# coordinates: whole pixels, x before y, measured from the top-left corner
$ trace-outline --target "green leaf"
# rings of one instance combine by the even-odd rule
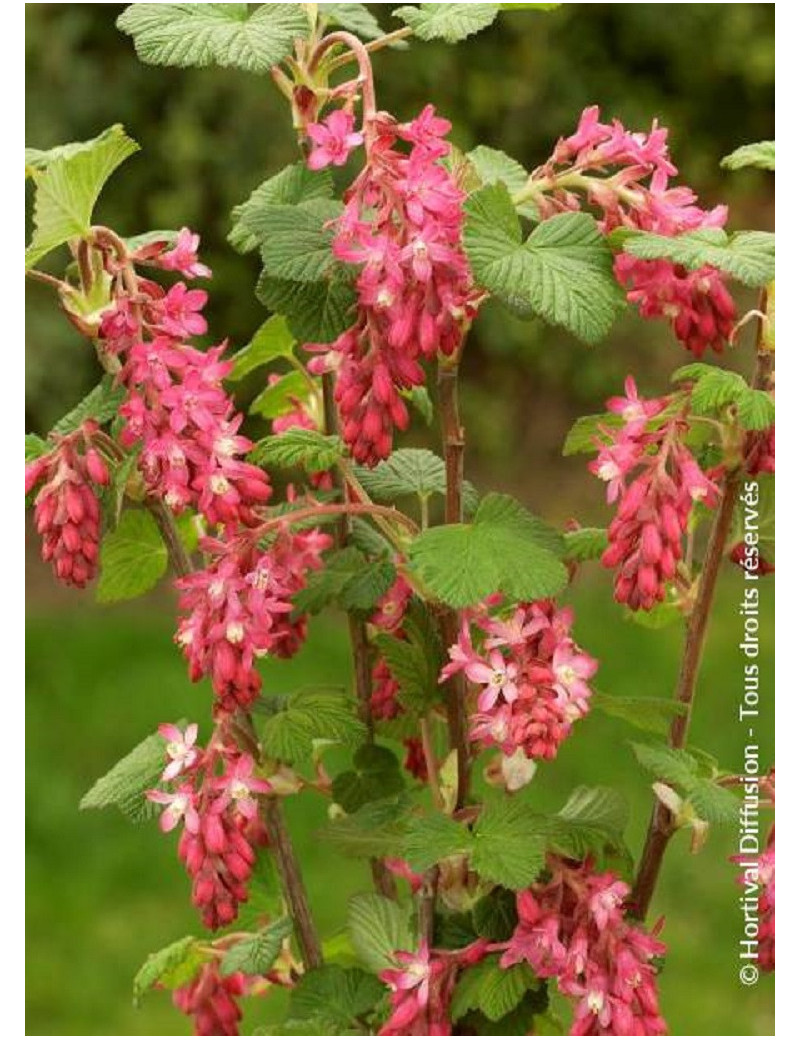
[[[258,415],[266,419],[273,419],[293,410],[296,406],[297,400],[305,400],[309,392],[309,382],[302,372],[293,370],[266,387],[252,402],[248,410],[250,414]]]
[[[375,856],[401,856],[402,852],[406,818],[410,810],[409,796],[405,793],[367,802],[354,813],[329,823],[317,832],[320,839],[327,843],[336,851],[349,858],[365,858]]]
[[[596,453],[598,449],[596,441],[607,442],[609,438],[603,433],[603,427],[612,431],[623,426],[622,417],[613,413],[602,413],[594,415],[582,416],[575,421],[567,434],[562,451],[563,456],[571,456],[583,453]]]
[[[265,181],[254,190],[245,202],[234,207],[231,214],[233,225],[227,239],[236,250],[243,253],[255,250],[264,240],[270,211],[273,207],[285,205],[295,206],[314,199],[329,199],[333,193],[333,182],[330,170],[311,171],[303,161],[285,168]]]
[[[288,1013],[290,1019],[299,1021],[320,1020],[331,1026],[347,1028],[362,1024],[359,1020],[371,1011],[386,993],[386,989],[379,979],[357,967],[346,968],[332,963],[303,973],[291,994]]]
[[[47,443],[44,439],[35,434],[25,434],[25,462],[27,464],[44,455],[49,453],[52,446]]]
[[[554,10],[564,6],[560,3],[501,3],[499,6],[501,11],[508,12],[519,10],[539,10],[544,12]]]
[[[408,612],[404,621],[402,638],[386,633],[379,633],[373,638],[377,649],[399,686],[398,697],[405,708],[415,714],[424,713],[439,699],[438,664],[441,658],[441,643],[429,614],[423,609],[418,611],[413,609]]]
[[[443,459],[426,449],[398,449],[388,458],[373,468],[356,467],[356,474],[359,481],[375,501],[393,503],[399,498],[406,495],[415,495],[421,498],[427,498],[434,494],[446,495],[446,474]],[[477,508],[477,494],[470,482],[464,482],[464,507],[469,512]]]
[[[342,204],[326,199],[314,199],[299,205],[270,206],[262,215],[263,236],[261,254],[266,273],[270,277],[303,283],[320,281],[329,274],[334,264],[332,246],[335,230],[330,225],[342,212]]]
[[[471,867],[485,880],[490,881],[518,891],[530,885],[544,866],[545,844],[541,835],[537,833],[538,815],[527,806],[508,797],[485,805],[475,825],[473,834],[474,842],[471,857]]]
[[[305,759],[311,753],[314,742],[318,740],[340,743],[346,746],[356,746],[363,742],[366,732],[364,725],[358,718],[354,701],[342,692],[314,690],[300,690],[290,695],[285,705],[265,722],[261,734],[261,741],[266,754],[285,762],[292,763]]]
[[[737,419],[742,428],[749,431],[754,431],[766,430],[775,423],[775,402],[771,394],[763,390],[748,387],[739,397],[737,403]]]
[[[752,143],[741,146],[721,160],[720,165],[725,169],[736,170],[747,167],[753,167],[775,171],[775,141],[762,141],[756,143]]]
[[[333,800],[349,813],[354,813],[370,801],[381,800],[401,792],[405,787],[405,782],[397,756],[388,748],[375,744],[364,744],[353,756],[353,769],[339,774],[333,779],[332,790]]]
[[[595,690],[592,699],[592,707],[612,717],[619,718],[642,730],[659,735],[665,734],[675,717],[685,714],[685,706],[671,699],[656,697],[641,697],[611,696]]]
[[[497,4],[472,3],[466,4],[439,3],[422,3],[418,7],[404,6],[393,11],[393,16],[400,18],[404,23],[411,27],[418,38],[426,41],[442,39],[449,43],[456,43],[478,32],[492,24],[496,17],[499,9]]]
[[[471,163],[482,185],[491,185],[503,183],[512,197],[525,187],[529,178],[528,173],[520,163],[500,150],[481,145],[466,153],[466,159]],[[518,212],[535,221],[539,219],[538,209],[532,201],[515,206]]]
[[[755,287],[767,284],[775,278],[775,255],[774,234],[761,231],[736,232],[730,239],[722,229],[705,228],[672,237],[646,233],[637,234],[626,239],[623,245],[624,251],[642,259],[668,259],[691,270],[695,270],[710,265],[729,274],[747,286]]]
[[[511,890],[497,887],[475,904],[472,911],[473,924],[478,935],[492,942],[508,942],[515,929],[518,918],[516,906],[516,896]]]
[[[148,64],[193,67],[215,65],[238,68],[257,73],[266,73],[290,53],[295,39],[307,37],[310,27],[306,13],[301,4],[272,3],[261,5],[250,11],[246,3],[197,3],[175,4],[135,3],[129,6],[117,20],[117,27],[132,37],[138,58]]]
[[[256,290],[257,297],[269,309],[285,315],[291,331],[299,343],[331,343],[352,324],[352,312],[356,299],[355,292],[350,284],[335,268],[333,275],[320,282],[309,283],[273,278],[264,272],[260,278]]]
[[[138,823],[153,817],[156,811],[151,803],[145,799],[145,792],[157,784],[165,766],[165,741],[159,734],[155,733],[145,738],[102,777],[96,781],[80,802],[80,809],[98,809],[115,806],[132,822]]]
[[[591,853],[600,853],[607,848],[618,850],[624,849],[624,832],[628,822],[629,812],[627,802],[623,796],[611,788],[579,786],[572,792],[563,808],[553,817],[549,817],[550,843],[571,858],[582,859]]]
[[[676,601],[667,600],[656,604],[648,610],[625,610],[624,615],[625,620],[629,621],[649,630],[659,630],[681,622],[686,616]]]
[[[202,951],[198,940],[193,936],[186,936],[154,953],[150,954],[135,976],[133,984],[134,1003],[138,1004],[147,991],[156,985],[168,989],[175,989],[188,984],[195,976],[202,965],[211,959],[211,955]]]
[[[292,428],[280,434],[267,437],[258,442],[250,453],[250,460],[264,467],[290,468],[298,466],[311,473],[321,472],[333,466],[344,454],[344,448],[339,436],[321,434],[319,431],[299,428]]]
[[[275,314],[261,325],[249,343],[233,356],[234,365],[227,379],[232,382],[239,381],[254,370],[279,358],[292,358],[295,341],[288,328],[285,318]]]
[[[374,893],[363,893],[351,897],[348,903],[347,927],[354,947],[359,957],[368,969],[377,973],[395,965],[394,954],[398,951],[414,951],[417,944],[408,909],[389,899]]]
[[[606,335],[624,301],[624,295],[613,274],[611,252],[591,216],[585,213],[565,213],[549,218],[537,226],[525,242],[509,191],[502,182],[480,189],[468,198],[464,208],[466,216],[464,244],[476,281],[521,317],[538,316],[552,324],[561,325],[588,343],[596,343]]]
[[[469,967],[461,973],[452,999],[451,1012],[454,1021],[462,1018],[471,1010],[479,1011],[493,1022],[498,1022],[518,1006],[529,989],[538,988],[539,983],[529,966],[525,962],[506,968],[499,968],[499,955],[493,954],[476,965]]]
[[[572,562],[583,562],[599,559],[607,547],[608,541],[607,530],[603,528],[582,528],[572,531],[567,531],[564,535],[566,550],[564,560]]]
[[[352,3],[319,4],[320,17],[324,18],[326,22],[332,22],[353,33],[367,40],[377,39],[384,35],[384,31],[375,17],[369,10],[365,4]]]
[[[482,500],[471,524],[454,524],[431,528],[417,537],[409,546],[409,556],[415,570],[434,594],[450,606],[460,608],[469,606],[496,592],[502,592],[513,601],[541,598],[554,595],[567,584],[567,572],[559,558],[563,553],[563,540],[559,534],[509,496],[491,493]]]
[[[351,546],[329,554],[326,558],[325,567],[308,575],[306,588],[300,591],[294,598],[297,611],[317,614],[327,606],[336,606],[343,610],[368,610],[374,607],[382,596],[391,588],[396,576],[394,565],[388,560],[368,561],[357,548]]]
[[[240,972],[249,975],[264,975],[270,970],[282,947],[283,942],[292,932],[293,927],[290,919],[285,917],[273,922],[263,929],[228,947],[220,964],[220,974],[225,976]]]
[[[429,427],[432,423],[434,415],[433,404],[429,393],[426,387],[422,386],[415,386],[408,390],[401,390],[401,395],[407,400],[423,419]]]
[[[688,800],[699,817],[711,824],[739,823],[742,800],[732,789],[722,787],[710,779],[703,778],[693,782],[688,792]]]
[[[468,854],[472,846],[472,837],[466,827],[440,811],[420,817],[416,817],[412,819],[407,830],[403,850],[403,857],[415,871],[422,872],[442,860],[458,854]]]
[[[689,789],[698,779],[698,764],[694,757],[687,751],[680,749],[673,749],[663,745],[632,743],[634,754],[641,765],[658,779]]]
[[[77,430],[86,420],[91,419],[102,425],[116,416],[126,394],[124,387],[115,387],[113,377],[107,376],[68,413],[57,422],[50,432],[50,436],[64,436]]]
[[[101,545],[100,557],[101,571],[96,594],[97,602],[110,603],[137,597],[154,587],[167,570],[167,551],[157,526],[150,513],[142,509],[130,509],[123,513],[115,530],[106,534]]]
[[[31,243],[26,252],[26,269],[34,265],[50,251],[76,237],[89,235],[94,207],[106,181],[121,163],[140,148],[138,144],[128,137],[120,124],[115,124],[91,141],[66,146],[57,157],[49,159],[33,171],[35,194],[33,214],[34,232]]]

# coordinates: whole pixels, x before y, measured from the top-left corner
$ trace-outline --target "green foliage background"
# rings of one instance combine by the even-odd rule
[[[206,713],[208,690],[190,687],[171,637],[170,601],[157,593],[144,604],[100,610],[87,597],[55,590],[31,543],[28,608],[28,1032],[37,1035],[172,1035],[191,1031],[164,996],[152,996],[138,1012],[131,1009],[128,981],[147,952],[197,927],[173,844],[150,825],[135,830],[114,814],[78,814],[77,801],[90,782],[162,719]],[[571,131],[583,106],[594,102],[632,127],[646,128],[654,115],[670,128],[676,163],[707,205],[728,201],[734,228],[771,228],[772,177],[757,171],[722,173],[718,159],[743,142],[773,137],[773,6],[768,4],[567,4],[553,14],[505,13],[493,28],[453,49],[433,42],[376,58],[380,104],[405,119],[431,100],[454,124],[453,139],[465,150],[480,142],[504,149],[530,168],[546,157],[559,134]],[[119,120],[143,147],[117,174],[100,205],[99,217],[124,233],[188,224],[203,234],[204,256],[216,274],[208,312],[213,336],[243,345],[264,316],[252,293],[257,262],[236,255],[225,242],[229,212],[260,180],[297,156],[284,105],[269,82],[240,72],[144,68],[113,24],[121,5],[28,4],[27,144],[40,147],[87,138]],[[627,319],[617,324],[608,343],[590,350],[550,329],[518,322],[489,306],[469,342],[463,391],[470,476],[481,490],[510,490],[555,524],[574,514],[588,524],[606,520],[601,494],[581,458],[560,460],[560,444],[574,417],[599,406],[629,370],[652,392],[685,358],[664,326]],[[666,1015],[676,1035],[767,1035],[772,1029],[771,981],[745,991],[737,982],[737,891],[732,835],[719,832],[697,859],[687,855],[684,841],[674,842],[655,910],[664,913],[671,954],[662,982]],[[648,632],[624,621],[610,601],[610,581],[591,568],[577,588],[578,638],[602,660],[601,688],[623,695],[665,694],[675,679],[678,632]],[[97,381],[91,355],[40,285],[28,288],[27,428],[42,433]],[[610,783],[634,794],[636,813],[628,838],[637,849],[647,816],[648,781],[623,741],[635,733],[597,714],[584,723],[556,761],[537,775],[554,805],[575,782]],[[737,573],[730,571],[719,593],[693,739],[736,769],[743,739],[734,715],[742,667],[738,652]],[[312,800],[291,807],[316,909],[327,931],[338,926],[343,897],[366,881],[350,863],[324,858],[312,839],[325,808]],[[347,652],[337,622],[322,622],[299,660],[267,670],[267,683],[282,689],[348,676]],[[770,764],[771,612],[766,582],[762,624],[764,766]],[[278,1019],[266,1003],[242,1032],[263,1032],[263,1018]],[[392,5],[371,5],[386,27]],[[422,427],[411,435],[421,444],[431,437]],[[729,364],[749,368],[742,350]]]

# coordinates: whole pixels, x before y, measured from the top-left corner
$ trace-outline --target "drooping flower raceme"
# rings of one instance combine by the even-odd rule
[[[97,490],[109,482],[109,472],[105,462],[92,443],[92,437],[97,428],[95,423],[87,422],[77,431],[60,439],[53,450],[26,465],[26,495],[39,486],[35,501],[34,516],[37,530],[42,538],[42,558],[51,564],[56,577],[66,584],[82,588],[95,576],[99,551],[101,512]]]
[[[383,112],[374,117],[365,129],[367,163],[345,195],[345,211],[337,222],[333,251],[338,260],[360,267],[356,283],[358,306],[355,323],[330,346],[309,346],[320,354],[308,366],[315,374],[327,370],[336,372],[335,396],[340,415],[342,434],[356,460],[370,466],[390,455],[394,428],[406,429],[409,417],[402,393],[425,383],[421,360],[454,353],[460,346],[464,332],[475,312],[477,298],[461,243],[463,193],[441,161],[450,149],[444,138],[451,126],[428,106],[415,120],[401,125]]]
[[[592,692],[588,682],[598,669],[597,661],[580,649],[570,636],[573,620],[570,609],[558,609],[551,600],[518,605],[511,616],[493,616],[487,612],[475,614],[475,623],[482,633],[477,647],[468,620],[464,620],[458,643],[449,648],[450,663],[441,672],[441,682],[459,671],[480,688],[476,711],[471,718],[471,738],[488,747],[497,747],[508,757],[521,750],[528,759],[552,759],[575,721],[587,713]]]
[[[596,874],[590,861],[578,865],[552,856],[548,858],[550,880],[517,894],[517,908],[519,921],[499,964],[505,968],[525,960],[540,978],[556,978],[560,991],[576,1003],[570,1035],[648,1036],[666,1034],[666,1026],[659,1012],[654,959],[664,954],[666,947],[651,934],[625,920],[624,904],[629,888],[611,872]]]
[[[559,211],[580,209],[579,192],[585,192],[602,213],[601,227],[605,234],[621,227],[671,237],[685,232],[722,228],[727,221],[727,208],[719,205],[709,212],[696,205],[696,194],[687,186],[669,184],[670,178],[677,174],[667,146],[667,130],[654,121],[650,133],[631,133],[617,120],[602,124],[598,106],[591,106],[583,111],[575,134],[559,140],[550,159],[531,175],[542,191],[534,197],[543,218]],[[621,250],[614,263],[616,277],[628,291],[628,298],[645,318],[669,319],[676,337],[698,358],[709,348],[721,352],[735,327],[736,309],[720,270],[708,265],[692,270],[666,259],[643,260]]]
[[[268,654],[286,658],[295,653],[305,638],[306,622],[304,617],[294,618],[292,597],[305,586],[307,573],[322,566],[321,554],[332,545],[331,537],[318,531],[292,532],[287,525],[279,528],[267,550],[259,549],[257,536],[247,533],[228,542],[211,539],[202,540],[201,546],[211,559],[207,567],[175,582],[181,593],[179,605],[184,614],[175,638],[189,661],[191,678],[194,682],[209,674],[221,709],[228,712],[250,705],[261,690],[261,679],[255,664],[257,658]]]
[[[630,376],[626,382],[627,398],[611,398],[607,406],[622,417],[624,425],[615,429],[602,429],[604,438],[597,438],[598,456],[588,468],[608,485],[609,502],[618,501],[617,511],[608,531],[609,544],[600,559],[604,566],[617,570],[614,591],[615,599],[633,609],[649,610],[665,597],[667,584],[675,577],[684,551],[684,539],[693,505],[698,502],[713,508],[718,498],[718,488],[700,467],[681,439],[687,424],[681,415],[664,415],[667,401],[641,401],[633,381]]]

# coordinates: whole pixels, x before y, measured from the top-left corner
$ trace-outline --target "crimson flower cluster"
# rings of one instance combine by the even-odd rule
[[[449,1007],[460,969],[476,964],[484,958],[488,949],[488,941],[481,939],[458,951],[444,950],[431,950],[424,940],[416,951],[396,951],[394,957],[397,967],[384,970],[379,976],[391,989],[391,1014],[378,1035],[436,1036],[452,1034]]]
[[[597,661],[579,648],[570,635],[574,617],[570,608],[560,609],[550,599],[519,605],[510,616],[492,616],[486,611],[477,613],[473,621],[481,631],[480,646],[476,648],[469,622],[464,620],[458,642],[448,649],[451,662],[442,669],[440,682],[459,672],[481,687],[476,711],[471,718],[471,738],[486,747],[498,747],[507,757],[521,751],[527,759],[553,759],[577,719],[587,714],[592,691],[588,683],[598,669]]]
[[[588,466],[593,473],[608,484],[608,502],[618,501],[616,514],[608,530],[609,545],[600,559],[604,566],[617,570],[614,591],[615,599],[635,610],[649,610],[665,597],[667,583],[674,578],[683,555],[683,542],[693,504],[699,502],[713,508],[718,498],[718,488],[703,471],[681,439],[686,427],[683,417],[665,415],[666,400],[641,400],[632,376],[625,383],[626,396],[611,398],[607,403],[608,410],[621,417],[624,423],[618,429],[602,429],[607,441],[597,438],[598,457]]]
[[[236,998],[248,994],[248,978],[240,972],[222,975],[215,960],[201,966],[193,980],[185,986],[177,988],[173,994],[173,1003],[180,1011],[194,1019],[195,1035],[239,1035],[238,1024],[243,1015]]]
[[[138,278],[135,295],[126,282],[119,284],[114,302],[99,325],[104,351],[118,357],[123,364],[117,378],[127,389],[127,397],[119,412],[125,421],[119,440],[129,449],[141,444],[140,466],[148,491],[161,497],[176,514],[192,506],[212,525],[252,525],[258,521],[253,509],[269,500],[271,490],[264,472],[241,458],[252,448],[252,442],[238,433],[242,420],[221,383],[231,370],[232,362],[221,360],[226,343],[202,352],[185,341],[206,332],[207,324],[201,313],[208,295],[179,281],[166,291],[150,280]],[[158,255],[147,254],[147,262],[171,270],[178,269],[190,277],[211,272],[196,260],[197,237],[184,229],[175,249]]]
[[[258,797],[271,791],[269,783],[255,775],[253,758],[243,752],[218,729],[205,750],[197,745],[198,726],[192,723],[184,732],[172,724],[162,724],[158,730],[166,742],[167,764],[162,774],[162,781],[170,783],[170,788],[147,791],[149,801],[164,807],[160,819],[161,830],[168,833],[181,824],[183,828],[177,850],[192,881],[192,899],[208,929],[217,929],[231,923],[237,917],[239,904],[247,900],[247,885],[256,857],[254,846],[266,844],[266,833],[258,813]]]
[[[83,588],[96,574],[100,538],[101,512],[98,489],[109,483],[109,471],[103,459],[91,442],[98,426],[89,420],[77,431],[60,439],[53,450],[26,465],[25,480],[26,495],[41,484],[35,500],[35,522],[37,531],[42,538],[42,558],[51,564],[56,577],[67,585]]]
[[[305,638],[307,624],[305,616],[294,617],[292,599],[305,585],[308,572],[322,567],[321,554],[332,545],[332,539],[318,530],[293,532],[287,524],[279,527],[267,549],[260,548],[257,531],[247,532],[227,542],[209,538],[201,540],[201,547],[211,560],[206,568],[179,579],[176,584],[181,592],[179,607],[184,613],[175,638],[189,661],[190,677],[194,682],[209,674],[221,710],[228,712],[251,705],[261,690],[261,678],[255,664],[257,658],[269,654],[280,657],[289,657],[296,653]]]
[[[669,185],[670,178],[677,174],[667,146],[668,131],[654,122],[650,134],[629,132],[616,118],[609,124],[601,123],[599,107],[593,106],[583,111],[575,133],[559,140],[549,161],[531,176],[545,181],[553,194],[535,197],[543,218],[559,211],[581,209],[577,190],[585,191],[590,201],[602,211],[601,228],[606,234],[620,227],[670,236],[706,228],[722,228],[728,219],[725,205],[707,211],[696,205],[696,194],[685,185]],[[721,272],[708,264],[694,271],[665,259],[643,260],[622,251],[615,258],[615,275],[628,292],[628,299],[645,318],[667,318],[677,338],[698,358],[709,348],[721,353],[735,327],[736,309]],[[611,176],[604,176],[612,167],[616,170]]]
[[[551,879],[517,895],[519,922],[499,962],[503,968],[526,960],[539,978],[556,978],[560,991],[577,1002],[570,1035],[648,1036],[666,1034],[666,1025],[659,1012],[655,959],[665,954],[665,946],[649,933],[625,920],[623,907],[630,889],[611,872],[595,873],[590,859],[580,865],[550,856],[548,863]]]
[[[468,264],[460,245],[464,195],[442,162],[451,146],[443,139],[451,127],[429,104],[415,120],[401,125],[384,112],[367,118],[365,133],[367,163],[345,195],[345,210],[337,222],[333,250],[336,259],[360,267],[356,283],[358,302],[356,321],[331,345],[309,345],[321,355],[308,364],[312,372],[335,371],[336,377],[335,397],[340,415],[342,434],[355,460],[370,466],[390,455],[394,428],[405,429],[410,418],[402,393],[426,382],[420,359],[453,354],[461,345],[465,328],[474,315],[478,297],[472,285]],[[324,124],[313,124],[307,129],[315,144],[308,161],[314,169],[328,164],[341,154],[352,134],[352,116],[335,111]],[[320,126],[329,131],[321,145]],[[402,143],[411,147],[406,151],[397,146]]]

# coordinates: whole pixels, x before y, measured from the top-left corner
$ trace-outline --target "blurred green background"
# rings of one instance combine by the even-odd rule
[[[57,589],[28,540],[28,981],[28,1035],[179,1035],[191,1029],[163,995],[152,995],[138,1011],[130,1005],[130,977],[148,952],[197,927],[173,841],[150,826],[132,828],[115,814],[79,814],[77,801],[92,781],[162,719],[205,715],[207,688],[190,686],[171,638],[173,623],[169,593],[157,592],[142,603],[101,610],[85,595]],[[531,168],[546,157],[559,134],[571,131],[583,106],[595,102],[633,128],[647,128],[653,116],[670,127],[675,162],[706,204],[729,203],[733,228],[772,228],[772,177],[757,171],[722,174],[718,159],[743,142],[773,137],[774,6],[767,4],[567,4],[552,14],[506,13],[491,29],[455,48],[429,43],[375,58],[380,105],[406,119],[431,100],[454,123],[453,140],[464,149],[480,142],[501,148]],[[237,72],[142,67],[113,23],[121,5],[28,4],[27,11],[27,141],[36,148],[91,137],[113,122],[123,122],[144,150],[119,170],[101,203],[100,218],[125,234],[187,224],[202,233],[204,258],[215,269],[208,314],[212,335],[243,345],[264,316],[252,293],[258,266],[226,245],[229,210],[266,176],[297,157],[287,114],[270,82]],[[630,370],[647,391],[656,391],[685,358],[663,325],[624,319],[604,346],[589,350],[550,329],[518,322],[489,306],[471,336],[462,384],[470,476],[481,489],[507,489],[559,526],[573,515],[588,523],[607,521],[599,486],[585,471],[585,459],[560,460],[562,438],[575,416],[597,409]],[[774,1032],[771,979],[745,991],[737,979],[738,892],[731,864],[734,834],[717,831],[699,856],[689,857],[683,837],[673,843],[653,912],[665,915],[670,955],[662,980],[664,1010],[674,1035],[769,1035]],[[674,681],[680,635],[675,630],[647,631],[625,621],[611,601],[609,577],[591,570],[573,588],[579,640],[603,661],[598,686],[621,695],[668,695]],[[90,351],[59,314],[46,290],[34,284],[27,291],[27,429],[43,432],[97,381]],[[544,803],[554,806],[576,782],[610,783],[631,794],[634,812],[628,838],[637,850],[647,818],[648,784],[624,742],[636,733],[595,713],[581,724],[554,764],[541,768],[535,781]],[[735,715],[741,677],[737,607],[741,576],[730,568],[718,596],[691,739],[736,770],[744,740]],[[319,922],[329,931],[339,926],[343,895],[366,884],[357,867],[321,854],[312,837],[325,811],[312,794],[290,810]],[[339,622],[321,620],[302,654],[292,663],[265,666],[266,684],[284,689],[316,681],[349,681],[349,661]],[[759,726],[765,767],[772,763],[772,586],[766,581],[762,620],[765,704]],[[246,1021],[243,1033],[263,1031],[271,1010],[266,1004]],[[391,5],[371,5],[389,28]],[[729,364],[750,367],[745,348]],[[421,427],[410,435],[419,444],[432,436]]]

